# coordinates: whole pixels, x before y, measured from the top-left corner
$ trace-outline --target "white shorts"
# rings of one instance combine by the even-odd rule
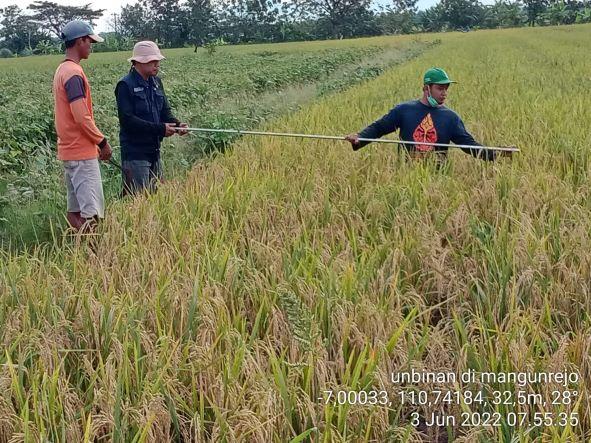
[[[63,161],[65,173],[65,179],[67,191],[67,212],[80,212],[81,217],[86,218],[91,218],[97,216],[100,218],[104,218],[104,198],[99,163],[98,159],[87,159],[89,160],[67,161]]]

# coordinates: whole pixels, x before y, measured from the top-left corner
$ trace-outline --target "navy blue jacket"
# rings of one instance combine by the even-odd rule
[[[474,146],[475,148],[463,148],[462,150],[484,160],[494,160],[496,152],[491,150],[477,149],[480,145],[466,129],[459,115],[445,106],[434,108],[424,104],[419,99],[399,104],[382,117],[358,133],[360,138],[378,138],[400,129],[400,139],[409,141],[447,144],[451,143]],[[426,145],[404,145],[408,151],[447,151],[447,147],[441,147]],[[361,142],[352,148],[356,150],[368,144],[368,142]]]
[[[143,160],[154,161],[158,159],[160,154],[160,145],[165,133],[165,123],[180,123],[177,119],[173,116],[159,77],[150,77],[147,82],[133,67],[129,73],[118,82],[115,90],[120,126],[120,140],[122,161],[129,160]]]

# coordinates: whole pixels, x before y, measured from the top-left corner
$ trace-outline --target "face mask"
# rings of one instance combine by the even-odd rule
[[[439,103],[431,96],[430,89],[428,89],[429,93],[427,100],[431,107],[438,107],[439,105]]]

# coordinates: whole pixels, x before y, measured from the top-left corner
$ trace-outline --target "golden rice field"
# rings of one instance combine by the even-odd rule
[[[218,442],[588,442],[591,438],[591,259],[590,108],[588,101],[590,26],[563,27],[441,34],[442,43],[373,80],[315,102],[298,112],[267,123],[266,130],[344,135],[358,130],[399,102],[419,96],[422,71],[434,65],[443,67],[460,83],[452,87],[448,105],[459,113],[478,140],[495,145],[519,145],[520,155],[491,164],[454,152],[449,170],[437,171],[429,164],[406,163],[389,145],[372,145],[354,153],[346,143],[270,138],[242,138],[231,151],[197,164],[185,182],[168,182],[157,195],[112,203],[93,251],[86,239],[60,239],[26,253],[0,253],[0,441],[127,442],[207,441]],[[458,382],[395,383],[397,373],[457,373]],[[571,382],[504,381],[501,374],[568,374]],[[459,382],[460,375],[495,374],[500,380]],[[448,419],[448,426],[426,425],[433,412]]]

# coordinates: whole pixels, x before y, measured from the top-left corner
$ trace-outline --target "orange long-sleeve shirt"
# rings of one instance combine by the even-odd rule
[[[53,90],[55,109],[55,123],[58,140],[58,160],[83,160],[97,158],[98,154],[97,146],[104,140],[104,136],[94,123],[90,86],[82,68],[77,62],[66,60],[57,67],[53,81]]]

